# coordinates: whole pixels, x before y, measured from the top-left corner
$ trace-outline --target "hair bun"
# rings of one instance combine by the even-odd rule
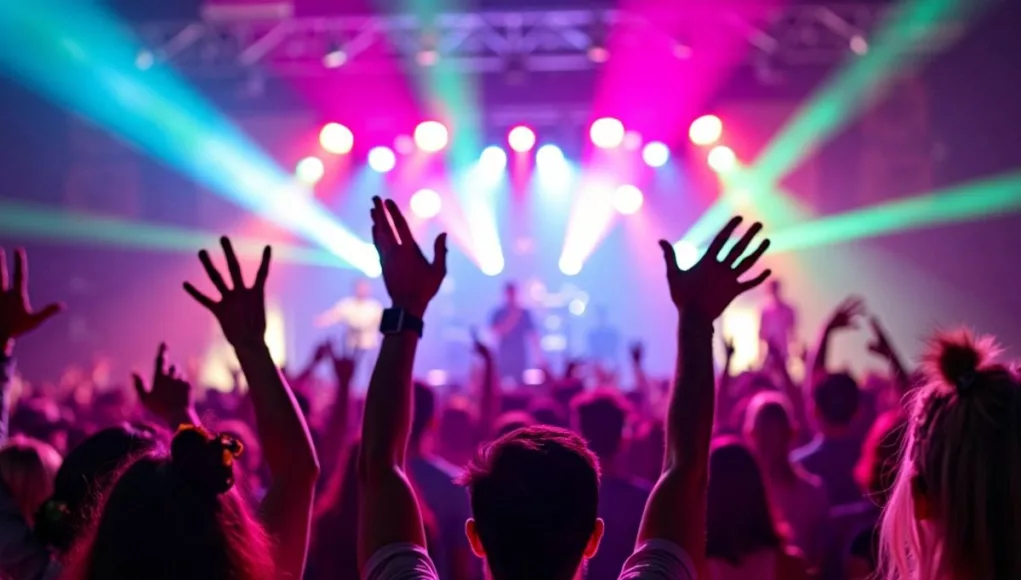
[[[956,387],[959,392],[966,392],[972,387],[978,375],[979,369],[999,351],[991,337],[983,336],[976,337],[970,331],[963,330],[950,333],[945,333],[937,336],[929,362],[946,382]]]
[[[171,456],[173,468],[181,474],[185,480],[191,482],[212,495],[218,495],[231,489],[235,482],[233,469],[234,459],[242,454],[244,447],[240,440],[224,434],[214,435],[200,426],[187,425],[180,428],[171,443]]]

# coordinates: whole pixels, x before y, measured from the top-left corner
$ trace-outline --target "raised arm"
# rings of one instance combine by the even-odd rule
[[[806,375],[806,381],[810,386],[820,377],[828,373],[827,361],[829,348],[833,335],[842,330],[857,328],[857,318],[862,316],[865,310],[863,299],[852,296],[844,300],[831,315],[823,329],[815,349],[810,371]]]
[[[400,320],[391,328],[385,321],[386,331],[367,392],[362,426],[361,454],[359,459],[360,501],[358,558],[360,567],[366,575],[365,565],[378,550],[389,545],[408,543],[425,549],[426,542],[421,511],[405,473],[405,456],[412,421],[413,405],[412,370],[420,332],[403,324],[412,319],[420,322],[430,301],[435,295],[446,273],[446,234],[436,237],[433,262],[428,261],[415,241],[405,219],[392,199],[382,202],[377,196],[371,213],[373,241],[380,256],[384,283],[394,306],[390,312]]]
[[[199,419],[194,406],[191,384],[180,376],[175,365],[166,366],[166,344],[160,343],[157,352],[151,388],[147,388],[139,374],[133,374],[133,382],[139,401],[145,409],[158,418],[172,431],[176,431],[179,427],[186,424],[199,425]]]
[[[269,270],[271,250],[266,246],[253,286],[249,288],[245,286],[240,266],[229,240],[225,236],[221,241],[233,287],[228,287],[205,250],[199,252],[199,257],[211,281],[221,295],[221,300],[217,302],[203,294],[186,282],[183,287],[197,301],[211,311],[218,320],[228,342],[233,346],[248,383],[256,418],[258,436],[273,480],[262,505],[262,516],[269,532],[275,537],[277,549],[276,561],[280,577],[298,580],[302,577],[307,549],[314,490],[319,471],[319,464],[305,420],[291,391],[271,357],[264,337],[266,330],[265,285]]]
[[[877,317],[873,316],[870,320],[870,324],[873,334],[873,339],[868,345],[869,351],[887,362],[899,397],[903,397],[911,388],[911,381],[905,366]]]
[[[334,469],[340,468],[340,461],[347,447],[350,415],[350,388],[356,367],[355,354],[344,350],[339,356],[335,351],[332,344],[326,343],[328,357],[331,361],[337,386],[334,400],[327,418],[320,441],[320,453],[324,476],[327,480],[331,475]]]
[[[761,284],[771,273],[767,270],[745,283],[738,280],[752,268],[768,247],[768,240],[764,241],[747,257],[740,259],[762,227],[755,223],[722,260],[718,256],[740,223],[741,218],[734,218],[717,236],[697,264],[686,272],[679,269],[672,245],[665,241],[660,242],[664,255],[671,298],[679,313],[677,362],[674,382],[668,405],[666,425],[666,449],[663,472],[647,502],[638,535],[638,544],[655,539],[670,541],[680,546],[692,559],[701,577],[707,577],[706,560],[706,496],[708,477],[708,459],[714,412],[714,378],[712,351],[713,322],[738,295]]]
[[[471,335],[474,352],[483,363],[483,372],[480,393],[479,425],[488,427],[494,424],[500,413],[501,403],[501,392],[499,384],[498,375],[493,352],[488,346],[481,341],[476,330],[472,328]]]

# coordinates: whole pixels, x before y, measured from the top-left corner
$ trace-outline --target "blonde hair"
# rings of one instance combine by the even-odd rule
[[[1021,577],[1021,382],[1015,370],[990,362],[1000,352],[991,337],[975,337],[965,330],[936,336],[926,360],[928,382],[910,395],[907,439],[897,479],[881,523],[880,575],[888,580],[979,580]],[[922,514],[916,513],[916,501],[920,496],[926,504]]]
[[[54,478],[62,460],[60,454],[49,444],[23,436],[15,436],[10,439],[9,443],[0,450],[0,478],[17,504],[24,518],[30,525],[34,525],[35,514],[44,501],[53,493]]]

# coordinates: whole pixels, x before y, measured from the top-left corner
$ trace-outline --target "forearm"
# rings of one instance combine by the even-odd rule
[[[668,407],[666,427],[667,466],[692,468],[699,472],[704,471],[712,430],[715,402],[715,392],[712,356],[712,321],[696,312],[687,312],[680,315],[675,385]]]
[[[273,360],[267,346],[263,343],[236,348],[236,353],[249,386],[249,392],[255,412],[258,434],[263,447],[266,460],[274,479],[298,477],[315,479],[318,475],[319,466],[314,447],[306,422],[294,397]]]
[[[483,357],[483,370],[480,412],[480,425],[488,426],[493,424],[499,414],[500,404],[500,394],[498,384],[497,372],[492,352]]]
[[[725,360],[725,364],[717,382],[717,399],[715,403],[714,416],[714,424],[717,429],[725,425],[731,418],[733,402],[730,390],[731,380],[731,374],[732,356],[728,354]]]
[[[343,383],[339,377],[336,395],[328,417],[324,433],[320,442],[322,471],[324,479],[328,479],[330,475],[339,465],[347,445],[349,414],[349,385]]]
[[[815,382],[816,377],[827,373],[827,362],[829,346],[833,330],[828,324],[822,331],[815,349],[810,370],[806,378],[809,385]]]
[[[394,466],[403,469],[413,410],[412,370],[419,337],[410,331],[384,337],[366,396],[362,428],[362,448],[363,468],[378,467],[384,468]]]
[[[0,446],[6,445],[9,434],[9,417],[11,401],[11,392],[14,374],[14,363],[11,357],[12,349],[3,349],[0,353]]]

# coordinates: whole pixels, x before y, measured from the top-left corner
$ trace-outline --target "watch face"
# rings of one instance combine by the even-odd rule
[[[403,311],[397,309],[385,309],[381,319],[380,330],[384,333],[389,333],[396,332],[401,330],[400,326],[401,324]]]

